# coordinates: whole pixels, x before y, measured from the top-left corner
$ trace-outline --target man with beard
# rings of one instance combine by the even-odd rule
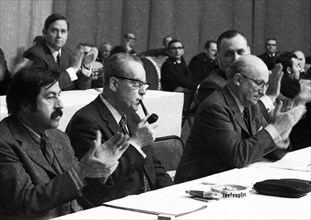
[[[225,171],[234,168],[241,168],[260,160],[264,157],[275,160],[281,159],[290,149],[289,134],[292,128],[307,110],[303,104],[297,106],[285,112],[281,111],[282,103],[278,103],[270,123],[265,120],[257,103],[261,97],[265,95],[265,89],[268,84],[269,74],[268,68],[260,58],[252,55],[244,55],[232,63],[229,67],[226,73],[227,77],[227,84],[222,88],[217,90],[202,102],[197,111],[192,128],[176,173],[175,180],[176,183],[184,182]]]
[[[97,57],[98,51],[96,47],[92,47],[90,51],[85,51],[80,46],[73,55],[70,50],[65,47],[69,33],[69,24],[63,15],[56,13],[50,15],[45,21],[42,33],[44,38],[41,43],[36,44],[30,48],[24,53],[23,57],[31,60],[35,62],[35,64],[45,66],[47,69],[60,72],[60,76],[59,83],[62,90],[84,89],[90,87],[88,86],[91,82],[92,64]]]
[[[90,149],[78,163],[76,159],[68,137],[65,133],[57,129],[62,113],[63,104],[60,99],[61,90],[58,83],[59,73],[45,69],[44,67],[31,65],[20,69],[13,77],[6,96],[9,115],[0,122],[0,207],[0,219],[48,219],[67,214],[81,209],[80,204],[88,203],[89,199],[86,194],[93,195],[87,191],[92,190],[97,186],[89,186],[89,178],[100,178],[99,193],[103,184],[109,184],[111,174],[118,165],[118,160],[129,145],[127,136],[119,132],[105,143],[101,143],[101,135],[99,131]]]

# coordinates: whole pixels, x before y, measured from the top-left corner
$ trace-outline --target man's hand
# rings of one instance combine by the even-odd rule
[[[95,62],[96,59],[98,55],[98,49],[96,47],[92,47],[90,50],[85,53],[84,52],[83,64],[84,66],[89,67],[90,67],[90,65],[94,62]]]
[[[299,121],[306,111],[306,107],[303,105],[301,105],[294,107],[287,111],[283,112],[280,110],[284,107],[282,101],[278,101],[274,114],[272,125],[274,126],[280,135],[282,139],[283,140],[284,140],[288,137],[293,126]]]
[[[127,149],[129,145],[128,139],[129,137],[119,132],[117,133],[107,141],[105,143],[101,143],[101,135],[100,131],[97,131],[97,136],[95,141],[94,139],[94,145],[84,156],[80,161],[77,168],[77,172],[82,179],[86,177],[93,178],[99,178],[108,177],[116,168],[118,164],[118,160]]]
[[[282,65],[283,64],[277,63],[272,70],[269,76],[269,85],[266,92],[266,95],[270,97],[273,102],[274,102],[279,95],[280,94],[281,80],[283,76]]]
[[[158,127],[158,124],[156,123],[149,124],[147,121],[147,120],[149,116],[146,116],[146,117],[142,119],[138,125],[136,130],[130,140],[134,142],[141,147],[143,147],[153,142],[154,142],[155,138],[154,130]]]
[[[304,105],[309,102],[311,101],[311,80],[302,79],[300,80],[299,81],[301,89],[300,93],[294,98],[294,104],[297,105]]]
[[[83,56],[83,50],[82,52],[81,48],[78,48],[75,52],[73,58],[73,64],[71,66],[76,72],[79,71],[80,68],[82,64]]]

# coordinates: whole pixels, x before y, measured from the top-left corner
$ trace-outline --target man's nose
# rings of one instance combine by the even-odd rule
[[[64,105],[63,107],[63,103],[60,98],[57,98],[57,99],[54,104],[56,109],[57,108],[63,109]]]

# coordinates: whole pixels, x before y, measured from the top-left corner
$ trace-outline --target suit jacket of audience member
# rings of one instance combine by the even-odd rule
[[[209,76],[204,79],[201,83],[198,90],[198,100],[200,104],[204,99],[210,95],[217,89],[224,87],[227,83],[227,79],[225,73],[220,70],[221,69],[216,69],[211,72]]]
[[[57,173],[46,160],[41,152],[39,144],[35,142],[18,119],[15,116],[11,115],[0,122],[0,186],[0,219],[47,219],[71,213],[71,208],[76,209],[76,204],[75,198],[79,198],[81,193],[77,186],[77,177],[71,175],[67,171],[76,165],[77,161],[70,143],[68,136],[64,133],[56,129],[48,130],[47,134],[54,153],[62,172],[61,174]]]
[[[90,200],[93,205],[100,205],[104,202],[124,197],[128,195],[144,193],[143,174],[144,171],[149,181],[151,189],[156,189],[171,185],[173,182],[162,166],[159,160],[153,156],[151,146],[144,146],[143,150],[147,156],[144,160],[143,156],[131,145],[123,154],[119,160],[119,164],[115,172],[111,175],[112,179],[109,186],[103,187],[104,193],[100,193],[95,190],[92,193],[92,200]],[[97,130],[101,131],[103,141],[107,141],[111,137],[118,131],[122,132],[120,127],[109,110],[103,102],[99,95],[96,99],[75,113],[68,125],[66,131],[70,138],[75,151],[78,158],[81,158],[89,149],[93,144],[93,140],[95,139]],[[135,129],[140,119],[137,114],[127,116],[128,128],[130,133]],[[97,179],[92,179],[92,184],[96,184]]]
[[[198,84],[193,82],[190,77],[191,77],[191,75],[186,64],[182,61],[179,63],[174,59],[170,57],[163,63],[163,64],[161,68],[161,85],[163,90],[166,91],[174,91],[178,87],[182,87],[194,91],[196,90]]]
[[[258,104],[250,107],[250,132],[247,128],[237,104],[232,94],[229,90],[227,86],[216,91],[202,102],[196,114],[195,120],[183,154],[175,176],[175,182],[179,183],[222,172],[234,168],[241,168],[260,160],[265,156],[270,159],[280,159],[288,152],[285,150],[278,150],[271,136],[264,128],[267,124],[262,114]]]
[[[191,73],[192,80],[197,83],[201,83],[205,78],[209,76],[209,75],[213,70],[218,68],[216,61],[211,59],[203,52],[203,53],[198,54],[192,58],[189,64],[189,69]]]
[[[4,77],[0,82],[0,95],[5,95],[6,93],[7,88],[9,84],[11,77],[11,75],[7,68],[7,64],[5,59],[4,54],[1,48],[0,49],[0,71],[4,71]]]
[[[268,53],[264,53],[258,56],[258,57],[262,59],[267,66],[269,70],[272,70],[274,66],[274,62],[276,57],[279,53],[278,51],[274,56],[270,56]]]
[[[90,88],[92,77],[88,77],[84,75],[79,71],[77,72],[78,80],[72,81],[66,69],[70,67],[74,59],[70,50],[64,47],[61,49],[60,64],[60,68],[59,68],[49,48],[45,41],[41,44],[37,44],[33,46],[23,53],[23,57],[27,58],[34,61],[37,64],[45,66],[47,69],[55,71],[60,72],[60,76],[59,83],[62,90],[85,89]]]

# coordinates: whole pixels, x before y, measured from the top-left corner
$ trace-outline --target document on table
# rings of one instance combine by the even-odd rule
[[[105,206],[126,210],[140,212],[149,214],[160,215],[171,215],[176,217],[188,214],[197,211],[204,209],[208,207],[200,202],[195,201],[191,200],[183,200],[182,198],[178,199],[166,198],[151,198],[147,196],[139,195],[141,196],[132,195],[121,199],[111,201],[103,204]]]
[[[309,172],[311,171],[311,167],[310,162],[307,163],[303,161],[303,162],[295,160],[296,161],[290,160],[280,160],[271,164],[271,167],[276,168],[282,169],[293,170],[300,171]]]

